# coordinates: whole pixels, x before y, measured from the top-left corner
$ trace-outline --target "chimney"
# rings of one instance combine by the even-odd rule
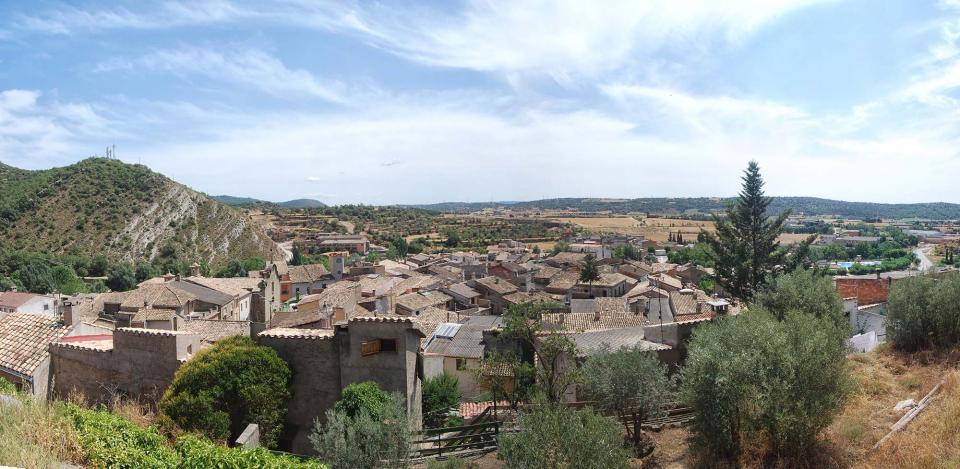
[[[499,284],[499,279],[500,281],[499,277],[495,277],[495,284]]]
[[[560,313],[559,315],[558,322],[559,324],[563,325],[565,322],[565,315],[564,313]]]
[[[200,275],[200,270],[201,266],[196,262],[194,262],[194,263],[190,265],[190,276],[195,277],[201,276]]]
[[[62,321],[65,326],[70,327],[74,326],[80,322],[80,315],[75,315],[73,308],[73,301],[69,300],[64,301],[62,311]]]
[[[601,318],[601,312],[599,311],[595,311],[594,314],[594,320],[595,322],[599,322]]]
[[[703,303],[699,302],[697,302],[697,306],[696,310],[697,314],[701,314],[703,305]]]

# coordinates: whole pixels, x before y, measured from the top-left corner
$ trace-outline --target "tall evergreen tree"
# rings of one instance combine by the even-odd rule
[[[742,189],[734,203],[728,207],[724,217],[714,215],[716,233],[703,232],[703,237],[712,249],[718,281],[732,295],[745,301],[750,300],[755,292],[764,285],[770,275],[782,262],[785,254],[779,247],[778,236],[783,232],[783,225],[790,212],[786,211],[775,218],[768,217],[766,211],[773,199],[764,195],[763,187],[765,183],[760,174],[759,165],[752,160],[744,172]]]
[[[599,268],[594,255],[592,254],[587,254],[581,266],[579,281],[585,283],[591,283],[600,280]]]

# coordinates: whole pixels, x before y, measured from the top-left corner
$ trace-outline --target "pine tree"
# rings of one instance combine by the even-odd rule
[[[760,174],[759,166],[755,161],[751,161],[742,178],[743,185],[736,201],[728,207],[724,217],[714,215],[716,233],[703,232],[703,237],[711,248],[716,267],[716,274],[721,285],[734,296],[748,302],[757,290],[764,285],[771,273],[781,264],[785,253],[779,249],[778,236],[783,232],[783,225],[790,212],[786,211],[776,218],[768,218],[766,211],[773,198],[766,197],[763,190],[764,182]]]
[[[587,254],[581,266],[579,281],[583,283],[592,283],[600,279],[599,268],[596,262],[596,257],[592,254]]]

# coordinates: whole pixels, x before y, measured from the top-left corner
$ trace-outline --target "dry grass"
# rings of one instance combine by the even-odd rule
[[[64,414],[62,406],[49,404],[27,397],[21,397],[14,401],[0,404],[0,465],[30,468],[42,468],[59,467],[61,462],[76,462],[80,460],[80,449],[75,437],[72,427]]]
[[[641,235],[648,239],[660,242],[667,241],[670,233],[681,232],[685,239],[694,241],[701,229],[713,232],[714,226],[713,222],[664,218],[638,218],[626,216],[611,216],[609,217],[571,217],[555,218],[556,221],[573,224],[592,232],[601,233],[611,233],[633,235]]]
[[[903,431],[895,435],[876,451],[872,453],[856,467],[869,468],[953,468],[960,467],[960,372],[953,371],[948,374],[941,391],[934,401]]]

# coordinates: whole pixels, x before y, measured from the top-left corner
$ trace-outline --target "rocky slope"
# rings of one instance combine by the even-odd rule
[[[27,171],[0,164],[0,243],[9,247],[45,252],[88,255],[105,254],[112,258],[130,260],[164,258],[205,261],[217,266],[229,259],[256,255],[269,259],[282,255],[260,226],[252,223],[242,211],[225,205],[156,173],[141,165],[130,165],[114,160],[91,158],[69,166],[39,171]]]

